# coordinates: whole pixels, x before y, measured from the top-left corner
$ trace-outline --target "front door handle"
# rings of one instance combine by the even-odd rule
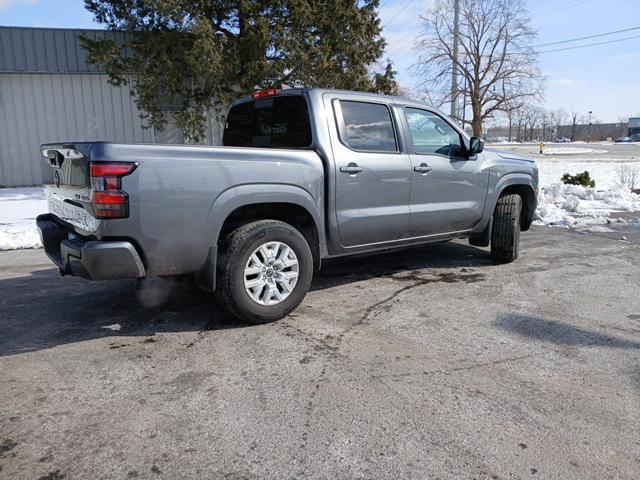
[[[413,170],[416,172],[420,173],[423,175],[427,174],[428,172],[432,171],[432,167],[428,166],[426,163],[422,163],[418,166],[415,166]]]
[[[358,166],[355,162],[351,162],[346,166],[342,166],[339,168],[340,172],[347,173],[351,175],[355,175],[363,170],[363,168]]]

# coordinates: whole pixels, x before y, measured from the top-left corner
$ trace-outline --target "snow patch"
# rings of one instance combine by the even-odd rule
[[[616,231],[608,227],[599,225],[595,225],[585,228],[584,231],[585,231],[593,233],[607,233],[614,232]]]
[[[40,186],[32,188],[22,188],[0,189],[0,250],[38,248],[42,246],[35,223],[36,216],[47,211],[47,207],[44,192]]]
[[[545,148],[542,155],[569,155],[596,154],[607,153],[607,150],[598,150],[590,148],[569,147],[565,148]]]
[[[591,188],[573,185],[566,185],[558,182],[541,188],[538,199],[539,205],[535,215],[534,223],[541,225],[567,226],[579,228],[597,224],[606,224],[611,221],[609,217],[610,213],[624,211],[640,211],[640,196],[617,187],[611,190],[598,190]]]

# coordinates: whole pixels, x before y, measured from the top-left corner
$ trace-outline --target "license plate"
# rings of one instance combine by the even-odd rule
[[[98,220],[91,216],[87,211],[82,208],[56,198],[50,194],[47,194],[48,210],[62,220],[71,224],[83,230],[91,232],[96,232],[98,225]]]

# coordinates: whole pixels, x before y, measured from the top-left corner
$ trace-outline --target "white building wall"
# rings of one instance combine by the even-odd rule
[[[0,186],[26,186],[41,184],[39,144],[66,141],[91,141],[154,142],[154,131],[143,128],[139,113],[127,87],[115,87],[108,84],[106,75],[98,74],[0,74]],[[165,132],[165,138],[172,136]]]

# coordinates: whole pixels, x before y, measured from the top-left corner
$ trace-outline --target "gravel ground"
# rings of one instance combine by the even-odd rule
[[[312,291],[296,312],[280,322],[256,327],[241,325],[220,312],[209,296],[192,290],[187,282],[159,282],[139,292],[131,282],[92,283],[58,275],[40,250],[0,253],[0,479],[194,478],[492,478],[638,478],[640,470],[640,237],[635,233],[590,234],[536,226],[522,236],[522,257],[513,264],[495,265],[484,250],[456,242],[386,254],[327,262],[314,281]]]

